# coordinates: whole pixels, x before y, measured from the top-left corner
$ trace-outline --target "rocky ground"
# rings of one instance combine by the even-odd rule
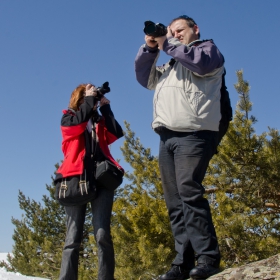
[[[248,265],[241,266],[237,268],[232,268],[228,269],[207,279],[212,280],[280,280],[280,254],[274,256],[267,259],[248,264]]]

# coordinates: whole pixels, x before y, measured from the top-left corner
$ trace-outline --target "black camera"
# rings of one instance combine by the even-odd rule
[[[151,21],[145,21],[145,26],[143,30],[145,34],[151,36],[155,37],[159,37],[163,36],[167,34],[167,27],[161,23],[155,23]]]
[[[97,94],[96,98],[99,102],[100,100],[104,94],[108,93],[109,92],[110,92],[109,82],[105,82],[101,87],[97,87],[95,90],[95,91]]]

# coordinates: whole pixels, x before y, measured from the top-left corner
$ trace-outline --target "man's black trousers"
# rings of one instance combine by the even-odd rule
[[[170,220],[172,230],[175,241],[175,248],[177,255],[172,264],[193,268],[196,254],[199,263],[203,262],[218,267],[220,260],[220,254],[215,230],[212,221],[210,209],[208,201],[203,195],[205,191],[202,183],[210,160],[215,153],[217,148],[217,140],[218,132],[212,131],[177,132],[166,129],[160,131],[159,165],[160,169],[163,189]]]

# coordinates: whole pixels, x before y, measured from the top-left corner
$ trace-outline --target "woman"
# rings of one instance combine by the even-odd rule
[[[61,127],[63,139],[62,146],[62,150],[64,154],[64,161],[57,171],[56,182],[60,183],[72,176],[82,176],[86,175],[89,180],[95,187],[96,183],[94,179],[95,162],[101,161],[106,158],[112,161],[123,171],[121,167],[113,158],[109,150],[108,145],[123,136],[123,131],[120,125],[115,119],[110,107],[110,101],[104,95],[100,98],[97,97],[96,88],[90,84],[81,84],[72,93],[68,110],[64,110],[61,122]],[[90,202],[93,217],[92,221],[95,239],[98,247],[98,280],[113,280],[115,264],[114,251],[110,230],[110,221],[114,195],[114,191],[104,187],[96,186],[96,197]],[[63,251],[60,275],[60,280],[74,280],[78,279],[78,267],[79,249],[82,239],[87,203],[81,205],[65,206],[67,232]],[[99,115],[97,109],[98,105],[102,116]]]

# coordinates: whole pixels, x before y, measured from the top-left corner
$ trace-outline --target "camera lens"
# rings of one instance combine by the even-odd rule
[[[144,32],[147,36],[148,35],[149,35],[155,32],[156,30],[156,25],[152,23],[150,24],[146,26],[145,25]]]

